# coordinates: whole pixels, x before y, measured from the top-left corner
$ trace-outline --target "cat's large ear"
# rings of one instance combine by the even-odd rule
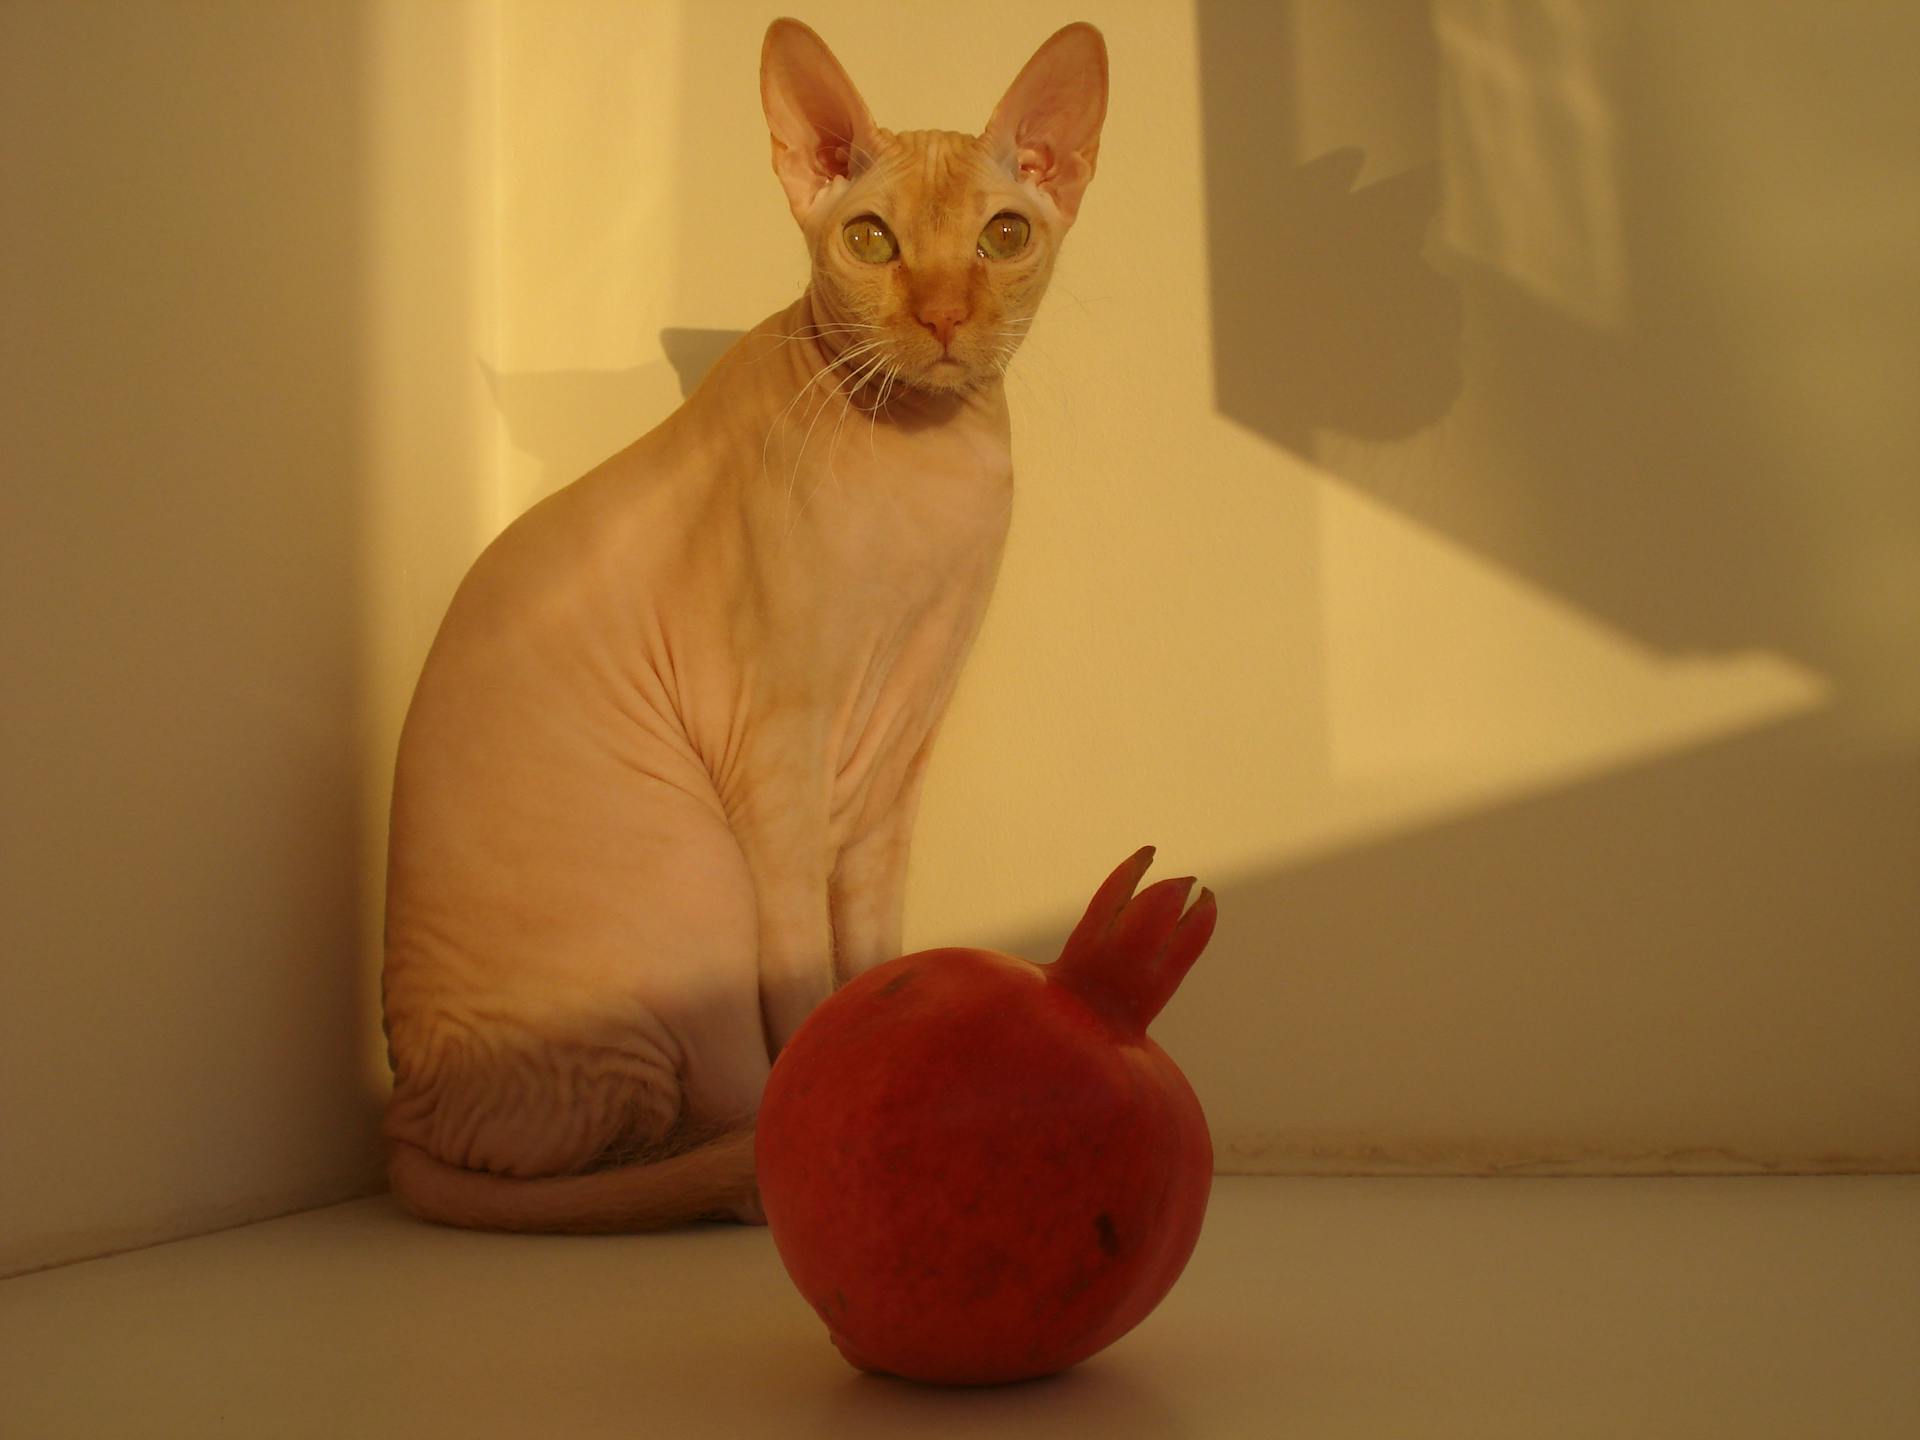
[[[983,138],[1018,177],[1034,184],[1053,201],[1069,224],[1077,213],[1084,190],[1093,176],[1107,98],[1107,55],[1101,32],[1085,22],[1068,25],[1049,38],[1026,64],[992,114]]]
[[[773,163],[796,219],[803,224],[821,193],[838,178],[856,176],[871,159],[876,128],[864,101],[830,50],[813,30],[792,18],[780,18],[771,23],[764,39],[761,66],[761,95],[772,141]]]

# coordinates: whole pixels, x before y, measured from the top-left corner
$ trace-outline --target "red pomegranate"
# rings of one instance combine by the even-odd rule
[[[1207,890],[1186,910],[1192,877],[1165,880],[1134,894],[1154,855],[1151,846],[1128,858],[1100,888],[1056,963],[1046,966],[988,951],[948,947],[904,956],[869,971],[825,1001],[798,1030],[773,1067],[759,1115],[756,1150],[762,1205],[783,1264],[845,1358],[862,1369],[943,1384],[995,1384],[1055,1373],[1085,1359],[1129,1331],[1165,1296],[1193,1252],[1210,1190],[1212,1147],[1201,1107],[1180,1070],[1144,1032],[1212,935],[1216,904]]]

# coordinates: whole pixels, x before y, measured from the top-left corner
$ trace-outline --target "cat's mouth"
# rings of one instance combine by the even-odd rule
[[[988,378],[988,373],[961,355],[947,352],[931,357],[915,369],[910,382],[915,388],[930,392],[948,394],[971,391],[980,387]]]

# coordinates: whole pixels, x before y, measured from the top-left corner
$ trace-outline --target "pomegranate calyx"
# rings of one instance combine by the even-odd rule
[[[1141,1034],[1162,1009],[1211,938],[1218,910],[1212,892],[1204,887],[1190,908],[1186,902],[1196,879],[1190,876],[1159,881],[1136,894],[1136,888],[1154,859],[1155,847],[1147,846],[1129,856],[1098,889],[1085,914],[1068,939],[1049,974],[1129,1034]]]

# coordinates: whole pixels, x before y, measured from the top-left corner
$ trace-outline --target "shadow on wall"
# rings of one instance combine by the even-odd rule
[[[367,1191],[377,1177],[374,1118],[361,1076],[368,1017],[361,1005],[364,739],[361,710],[363,379],[362,57],[353,7],[6,7],[0,15],[0,185],[11,207],[0,268],[0,432],[6,436],[7,522],[0,529],[0,638],[8,681],[3,750],[22,765],[8,783],[0,1058],[8,1180],[0,1204],[0,1272],[204,1229]]]
[[[551,490],[571,482],[660,423],[670,411],[669,378],[684,401],[723,353],[746,332],[740,330],[669,327],[659,333],[666,360],[614,370],[583,370],[501,373],[481,359],[480,366],[510,444],[539,464],[545,488]]]
[[[1912,277],[1913,209],[1873,208],[1920,165],[1912,103],[1887,56],[1920,30],[1898,7],[1759,16],[1750,8],[1406,0],[1373,6],[1199,0],[1218,403],[1224,413],[1344,483],[1662,656],[1777,651],[1833,680],[1834,708],[1227,887],[1211,983],[1235,987],[1238,1031],[1185,1029],[1176,1000],[1161,1037],[1250,1137],[1227,1165],[1254,1169],[1889,1168],[1919,1164],[1920,1092],[1911,1064],[1919,1012],[1920,792],[1913,657],[1920,411],[1890,402],[1889,376],[1920,373],[1920,295]],[[1353,191],[1361,153],[1390,155],[1394,174]],[[1423,1094],[1445,1096],[1450,1112],[1420,1115]],[[1431,270],[1412,249],[1429,218]]]
[[[1423,260],[1422,247],[1439,202],[1437,167],[1432,161],[1356,188],[1367,154],[1351,144],[1308,156],[1295,132],[1300,58],[1292,3],[1253,5],[1203,0],[1199,7],[1216,398],[1220,411],[1307,459],[1323,430],[1373,440],[1401,439],[1441,419],[1460,390],[1461,303],[1457,287]]]
[[[1201,877],[1220,897],[1217,938],[1151,1031],[1203,1097],[1224,1173],[1739,1173],[1920,1171],[1920,1103],[1912,1068],[1920,970],[1903,960],[1920,925],[1911,858],[1920,851],[1920,810],[1906,803],[1920,777],[1915,757],[1884,757],[1807,773],[1819,721],[1803,720],[1265,874]],[[1052,926],[1022,934],[953,938],[1051,962],[1079,914],[1063,912]]]
[[[1876,232],[1858,197],[1918,164],[1910,109],[1871,60],[1916,37],[1897,8],[1865,6],[1844,18],[1750,14],[1748,8],[1509,4],[1502,0],[1396,0],[1355,8],[1318,0],[1199,0],[1218,404],[1225,414],[1511,572],[1668,653],[1778,648],[1827,675],[1883,666],[1838,629],[1816,589],[1844,571],[1875,511],[1914,532],[1915,500],[1897,478],[1920,460],[1920,423],[1894,415],[1888,376],[1920,369],[1920,341],[1888,320],[1842,354],[1855,306],[1914,316],[1914,288],[1901,257],[1913,228]],[[1842,427],[1824,456],[1793,407],[1820,399],[1868,424]],[[1364,154],[1389,153],[1398,172],[1351,190]],[[1796,345],[1832,366],[1821,398]],[[1432,221],[1431,266],[1419,258],[1419,231]],[[1737,61],[1713,36],[1742,32]],[[1439,422],[1413,446],[1385,444]],[[1844,245],[1852,274],[1829,261]]]
[[[748,332],[737,329],[698,329],[669,327],[660,332],[661,345],[676,374],[682,399],[688,397],[723,354]]]

